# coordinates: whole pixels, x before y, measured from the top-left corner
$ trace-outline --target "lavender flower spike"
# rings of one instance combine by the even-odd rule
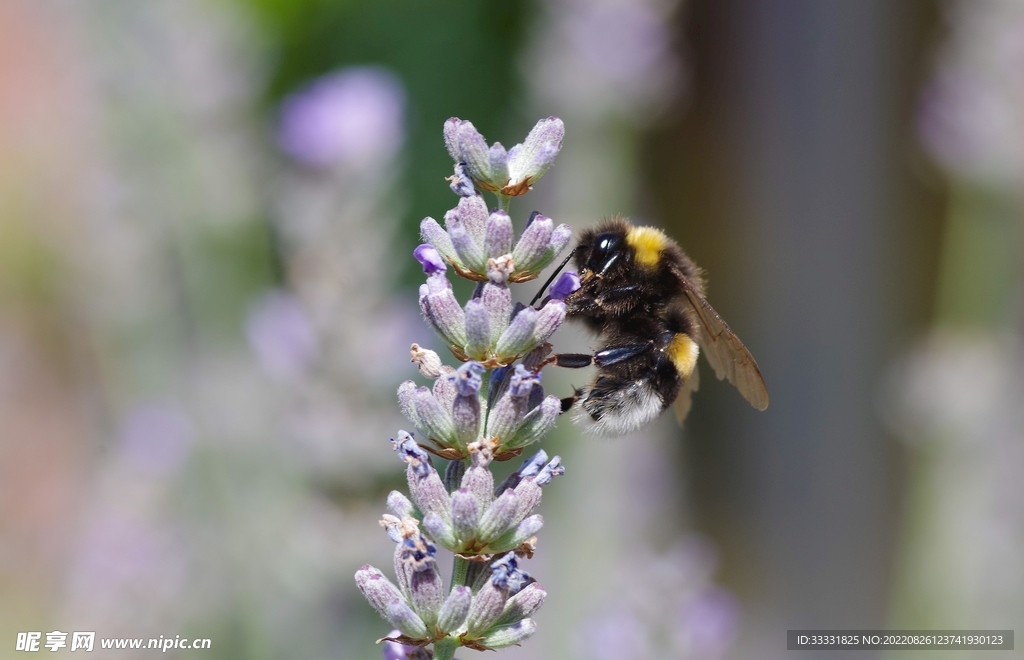
[[[355,573],[357,585],[374,609],[394,628],[383,647],[383,660],[454,660],[457,649],[492,650],[518,644],[536,631],[535,615],[547,593],[517,566],[517,557],[533,557],[544,521],[537,510],[544,485],[563,472],[558,456],[549,462],[543,450],[528,459],[496,489],[491,463],[511,459],[550,430],[561,411],[561,401],[541,388],[540,370],[554,348],[548,340],[566,318],[566,298],[579,287],[579,276],[568,270],[556,281],[539,309],[513,302],[511,285],[534,279],[572,239],[571,229],[535,212],[518,239],[508,210],[513,196],[524,194],[548,170],[563,144],[564,126],[556,117],[539,121],[522,144],[507,150],[499,143],[488,144],[472,123],[452,117],[444,125],[444,140],[456,164],[449,186],[461,198],[440,223],[428,216],[419,224],[423,243],[412,252],[426,275],[417,298],[424,318],[462,364],[455,368],[444,363],[440,354],[413,343],[408,354],[419,375],[398,385],[398,405],[420,435],[399,431],[391,443],[406,467],[408,493],[390,491],[380,523],[393,543],[394,582],[368,564]],[[437,562],[437,546],[454,553],[450,584],[444,584]],[[477,283],[465,304],[457,299],[449,274]],[[498,209],[490,210],[480,193],[495,193]],[[433,463],[447,460],[443,478]]]

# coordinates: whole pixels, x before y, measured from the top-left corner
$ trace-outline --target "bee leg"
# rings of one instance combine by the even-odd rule
[[[628,299],[634,297],[640,289],[639,285],[635,284],[631,284],[606,290],[602,292],[598,299],[599,304],[613,303],[624,299]]]
[[[602,367],[618,363],[632,358],[647,352],[653,348],[653,342],[647,342],[642,344],[636,344],[612,347],[598,352],[593,357],[593,361],[597,366]]]
[[[575,388],[572,396],[563,398],[560,400],[561,404],[561,413],[564,413],[570,410],[580,398],[585,391],[581,388]]]

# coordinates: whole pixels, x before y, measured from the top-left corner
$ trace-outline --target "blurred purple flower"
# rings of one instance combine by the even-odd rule
[[[739,606],[734,596],[724,589],[717,587],[709,587],[682,608],[677,637],[681,643],[694,657],[705,658],[711,660],[722,656],[735,640],[739,617]]]
[[[282,380],[291,380],[300,376],[308,369],[317,352],[316,338],[307,314],[296,297],[290,293],[280,290],[270,290],[253,307],[246,321],[245,331],[247,339],[261,366],[270,376]]]
[[[640,2],[602,3],[577,5],[578,12],[568,31],[572,44],[583,57],[592,72],[620,85],[633,85],[636,78],[647,76],[672,55],[669,33],[664,20],[653,5]]]
[[[367,162],[382,162],[393,156],[400,148],[404,139],[405,90],[397,77],[386,69],[379,67],[351,67],[322,77],[286,98],[281,105],[276,138],[281,149],[299,162],[314,167],[326,167],[339,164],[362,165]]]
[[[71,583],[72,591],[76,597],[95,604],[101,602],[116,603],[123,600],[125,592],[142,593],[157,600],[171,596],[180,588],[188,569],[188,560],[174,528],[117,511],[105,511],[89,521],[79,545]]]
[[[650,652],[649,631],[630,611],[620,611],[591,619],[582,630],[581,656],[598,660],[619,660],[623,658],[648,658]]]
[[[184,463],[194,436],[194,429],[185,414],[174,405],[150,403],[137,406],[128,413],[121,426],[120,437],[122,455],[134,467],[150,475],[166,475],[172,473]]]

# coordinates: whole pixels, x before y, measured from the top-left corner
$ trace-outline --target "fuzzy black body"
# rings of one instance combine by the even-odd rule
[[[600,347],[593,355],[560,355],[556,363],[568,367],[597,366],[597,377],[568,401],[578,407],[576,418],[597,433],[618,435],[632,431],[652,421],[677,400],[677,411],[680,421],[689,409],[690,396],[697,386],[696,360],[701,347],[720,378],[728,378],[756,408],[767,407],[767,392],[755,361],[703,297],[704,282],[699,269],[673,240],[656,228],[635,226],[621,218],[614,218],[582,233],[573,257],[582,285],[565,299],[568,317],[582,322],[598,335]]]

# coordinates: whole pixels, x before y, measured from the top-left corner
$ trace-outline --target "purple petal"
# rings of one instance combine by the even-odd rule
[[[426,244],[421,244],[414,250],[413,254],[416,259],[423,267],[424,272],[429,275],[436,273],[442,273],[447,270],[446,266],[439,252],[433,246]]]

